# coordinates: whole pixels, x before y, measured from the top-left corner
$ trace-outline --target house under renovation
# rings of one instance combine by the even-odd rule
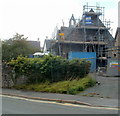
[[[104,20],[104,7],[92,6],[85,5],[84,4],[83,9],[82,19],[78,20],[77,18],[76,20],[73,14],[71,18],[70,18],[68,27],[62,26],[61,27],[57,32],[56,37],[56,39],[49,40],[45,40],[46,46],[46,50],[52,52],[53,54],[61,56],[68,59],[77,58],[84,58],[88,59],[92,61],[94,70],[99,66],[102,67],[106,66],[108,56],[108,52],[105,51],[113,46],[114,46],[115,40],[112,36],[109,31],[110,29],[110,23],[112,22]],[[94,61],[91,60],[94,59]]]

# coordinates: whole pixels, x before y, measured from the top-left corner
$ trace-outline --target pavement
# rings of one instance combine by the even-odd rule
[[[35,92],[31,91],[27,91],[11,89],[6,89],[4,88],[0,94],[11,96],[23,97],[24,98],[33,99],[49,101],[54,101],[62,103],[68,103],[84,105],[96,107],[107,107],[116,108],[120,108],[120,105],[118,103],[118,84],[119,78],[115,77],[96,77],[96,80],[100,82],[101,84],[90,88],[85,90],[86,91],[79,93],[81,94],[73,95],[63,94],[49,93]]]

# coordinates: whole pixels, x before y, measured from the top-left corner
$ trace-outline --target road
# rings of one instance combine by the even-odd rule
[[[115,108],[108,108],[96,107],[92,107],[80,105],[70,104],[66,103],[62,104],[64,103],[59,103],[47,101],[43,101],[30,99],[27,99],[19,97],[14,97],[3,95],[2,96],[2,114],[117,114],[118,112],[119,111]]]
[[[97,94],[93,96],[95,97],[97,97],[101,98],[99,97],[103,98],[107,98],[118,99],[119,89],[118,90],[118,85],[120,82],[120,78],[118,77],[107,77],[97,76],[93,78],[97,79],[96,80],[100,82],[100,85],[96,85],[93,87],[87,89],[79,94],[80,95],[88,95],[88,96],[92,94],[90,93],[95,93]]]

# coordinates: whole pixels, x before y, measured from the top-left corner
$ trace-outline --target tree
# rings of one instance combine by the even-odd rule
[[[10,59],[15,59],[20,55],[25,56],[29,56],[27,55],[32,54],[37,51],[41,51],[38,49],[34,48],[29,44],[28,43],[26,40],[27,40],[27,37],[24,37],[24,35],[21,35],[17,33],[16,34],[13,38],[11,38],[8,40],[6,40],[2,41],[2,60],[6,62],[12,60]]]

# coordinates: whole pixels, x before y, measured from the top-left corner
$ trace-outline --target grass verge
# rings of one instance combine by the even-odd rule
[[[25,85],[17,85],[12,87],[12,88],[26,90],[41,92],[45,92],[56,93],[73,94],[74,95],[79,93],[80,92],[85,90],[86,88],[91,87],[95,85],[96,81],[89,76],[85,76],[87,77],[77,80],[79,79],[75,79],[70,81],[71,80],[57,82],[55,83],[51,83],[47,82],[38,84],[33,84],[27,85],[23,84]]]

